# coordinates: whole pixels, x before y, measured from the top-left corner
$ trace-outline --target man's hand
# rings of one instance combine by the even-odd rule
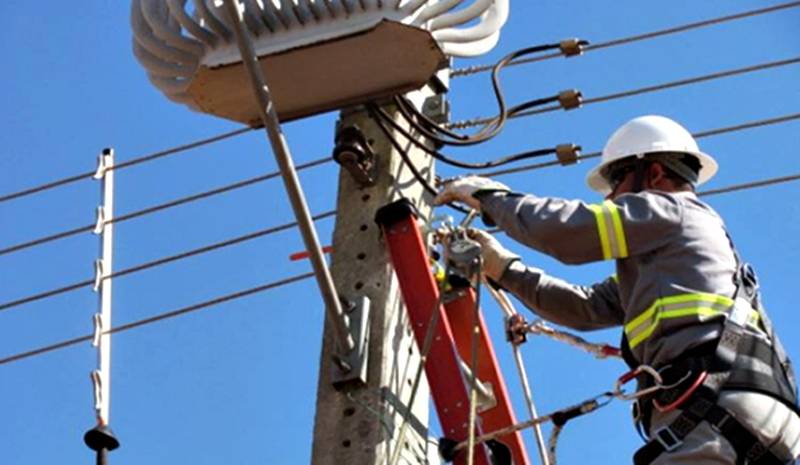
[[[481,244],[481,254],[483,261],[483,271],[485,275],[495,281],[499,281],[505,271],[512,262],[519,260],[519,256],[506,249],[490,234],[484,231],[472,228],[467,231],[468,236]]]
[[[480,210],[480,202],[473,194],[482,191],[500,191],[507,192],[511,190],[501,183],[492,180],[488,178],[477,176],[467,176],[453,179],[445,182],[440,192],[434,200],[434,205],[439,205],[450,202],[455,201],[463,203],[476,210]]]

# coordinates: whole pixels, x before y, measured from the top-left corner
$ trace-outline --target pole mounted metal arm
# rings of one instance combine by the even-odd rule
[[[259,107],[259,114],[271,145],[306,248],[310,255],[310,259],[330,320],[333,324],[341,355],[338,365],[342,371],[360,371],[360,367],[352,366],[353,357],[348,356],[364,345],[354,340],[348,315],[342,310],[342,304],[323,256],[317,234],[314,228],[302,188],[300,184],[286,140],[282,132],[277,114],[250,37],[242,24],[243,19],[237,0],[225,0],[224,3],[234,31],[243,62],[251,79],[254,94]],[[346,302],[349,310],[352,305]]]

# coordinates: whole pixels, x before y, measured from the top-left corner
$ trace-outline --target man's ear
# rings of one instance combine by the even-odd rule
[[[665,169],[663,165],[659,162],[655,162],[650,164],[647,170],[647,174],[646,178],[649,188],[657,188],[662,187],[664,182],[668,180],[667,174]]]

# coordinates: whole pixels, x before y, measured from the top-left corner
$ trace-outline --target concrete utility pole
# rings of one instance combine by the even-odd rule
[[[335,344],[331,327],[326,319],[320,369],[312,457],[312,465],[388,465],[398,441],[399,430],[408,404],[413,379],[419,365],[419,351],[409,327],[407,316],[386,249],[374,220],[375,210],[402,197],[413,200],[423,217],[430,217],[432,196],[423,190],[390,142],[364,108],[341,113],[337,132],[341,136],[345,128],[357,126],[375,155],[375,165],[371,174],[375,184],[364,188],[347,169],[340,170],[338,201],[338,212],[333,240],[332,275],[339,294],[351,300],[365,294],[371,301],[371,315],[367,385],[351,390],[337,390],[332,384],[331,358],[334,354]],[[405,442],[399,464],[438,464],[436,447],[427,442],[429,388],[423,379],[410,413]],[[433,184],[434,164],[431,157],[411,144],[387,125],[423,175]],[[384,109],[400,121],[395,108],[384,104]]]

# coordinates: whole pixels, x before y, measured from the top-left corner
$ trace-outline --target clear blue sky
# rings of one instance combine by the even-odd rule
[[[323,313],[315,285],[311,280],[114,336],[111,424],[123,445],[109,457],[114,465],[183,463],[210,464],[300,464],[309,462]],[[102,147],[114,146],[119,161],[237,128],[235,124],[193,112],[168,101],[150,85],[132,54],[127,1],[35,2],[8,0],[0,4],[4,61],[0,91],[0,195],[92,169]],[[576,87],[589,97],[800,55],[800,8],[592,53],[569,60],[554,60],[508,69],[503,79],[511,103]],[[452,153],[470,161],[573,141],[588,151],[599,150],[612,129],[634,116],[649,113],[665,114],[698,131],[797,112],[800,107],[800,67],[796,65],[511,122],[495,142]],[[95,365],[95,353],[88,343],[0,367],[0,464],[94,463],[81,435],[94,423],[89,372]],[[306,271],[309,264],[289,262],[287,254],[302,249],[299,234],[290,231],[115,280],[114,320],[121,324]],[[490,55],[455,65],[485,64],[516,48],[576,36],[596,42],[764,6],[763,1],[703,2],[684,0],[665,2],[520,1],[515,1],[499,45]],[[766,303],[790,353],[800,358],[800,320],[795,307],[800,245],[799,183],[708,198],[724,217],[741,252],[760,271]],[[116,228],[116,268],[122,268],[293,220],[280,183],[272,181],[123,223]],[[261,131],[117,173],[117,213],[121,214],[275,170],[275,164]],[[616,361],[600,361],[549,341],[534,339],[523,348],[540,411],[549,411],[609,389],[624,367]],[[708,188],[800,172],[796,156],[798,121],[703,139],[700,147],[717,157],[722,169]],[[2,302],[90,278],[99,240],[86,234],[0,257],[0,298]],[[0,357],[89,333],[97,297],[87,288],[0,313]],[[86,181],[0,205],[0,248],[92,222],[100,193],[97,182]],[[619,402],[568,425],[560,440],[560,463],[623,464],[640,442],[630,424],[627,404]],[[501,178],[514,188],[540,194],[597,199],[583,184],[590,162]],[[289,143],[298,163],[331,153],[334,113],[285,125]],[[489,115],[495,110],[486,74],[454,80],[450,96],[455,119]],[[313,213],[334,207],[337,171],[330,163],[301,174]],[[576,283],[590,283],[612,272],[611,263],[569,268],[500,238],[528,261]],[[495,340],[520,417],[525,412],[508,350],[498,330]],[[588,334],[592,340],[617,342],[617,330]],[[495,331],[500,327],[500,314],[492,304],[484,310]],[[329,242],[333,220],[317,223],[322,241]],[[526,433],[532,457],[534,443]]]

